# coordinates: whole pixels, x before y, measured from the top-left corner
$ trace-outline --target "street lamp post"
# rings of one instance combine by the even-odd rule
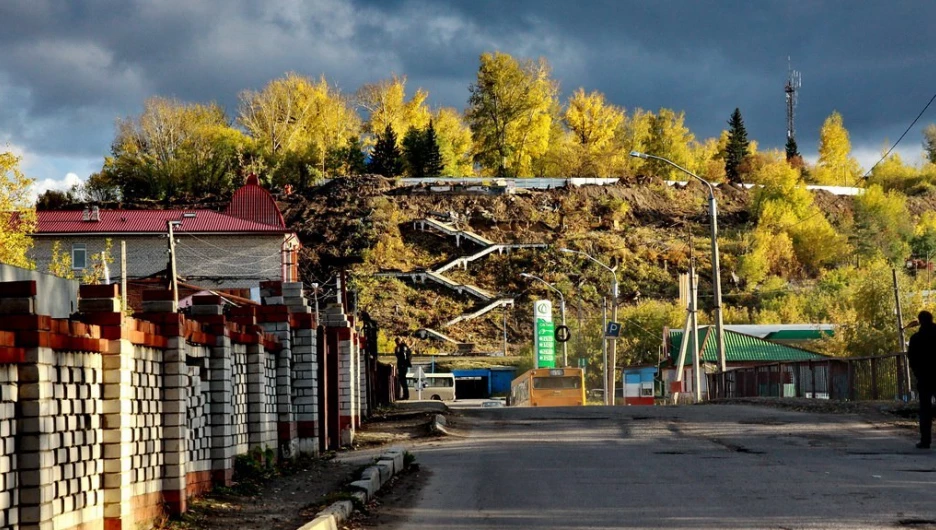
[[[709,208],[711,235],[712,269],[712,275],[715,304],[714,311],[716,329],[719,372],[726,372],[726,358],[724,342],[721,286],[719,253],[717,239],[717,207],[713,184],[668,159],[653,155],[632,151],[630,155],[638,158],[659,160],[675,168],[705,184],[709,191]]]
[[[612,322],[617,322],[617,313],[618,283],[616,273],[616,267],[610,267],[588,254],[584,252],[566,248],[560,248],[561,252],[580,255],[600,266],[608,271],[612,274],[611,293],[612,301]],[[607,358],[603,359],[604,369],[604,399],[605,405],[612,404],[614,399],[609,401],[609,386],[612,395],[614,391],[614,367],[616,363],[616,341],[612,339],[610,357],[611,360],[610,365]],[[607,339],[605,337],[606,329],[601,331],[604,348],[606,348]]]
[[[544,284],[559,295],[560,299],[560,312],[561,324],[564,328],[566,325],[566,306],[563,293],[558,289],[548,282],[537,276],[527,273],[521,273],[520,276],[526,278],[536,280]],[[563,354],[563,368],[568,366],[567,346],[567,342],[562,342]]]

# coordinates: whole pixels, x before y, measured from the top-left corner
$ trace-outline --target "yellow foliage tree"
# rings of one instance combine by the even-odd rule
[[[140,117],[118,120],[115,140],[112,145],[112,156],[107,158],[102,173],[106,181],[119,186],[125,198],[171,198],[181,194],[199,194],[219,191],[231,187],[236,169],[236,152],[248,141],[241,132],[231,127],[223,109],[217,104],[190,104],[169,98],[153,97],[146,100]]]
[[[34,265],[27,254],[33,245],[30,235],[34,232],[36,219],[35,208],[29,196],[33,181],[25,176],[19,169],[20,158],[9,152],[2,152],[0,156],[0,262],[24,268],[33,268]]]
[[[741,275],[751,284],[756,284],[765,279],[768,274],[777,274],[786,277],[794,276],[801,272],[817,273],[824,267],[833,264],[849,251],[845,238],[836,232],[822,212],[814,203],[812,195],[803,185],[798,171],[785,162],[784,155],[777,150],[755,156],[758,163],[756,170],[749,174],[751,180],[759,185],[754,194],[751,211],[757,220],[757,226],[748,252],[742,260]]]
[[[665,158],[683,167],[687,167],[691,161],[690,145],[694,140],[694,136],[684,124],[685,116],[683,112],[676,112],[670,109],[662,108],[650,118],[650,130],[649,137],[646,143],[646,153]],[[647,159],[644,165],[644,170],[649,174],[660,178],[681,180],[687,177],[665,162],[653,159]],[[674,172],[679,174],[674,176]]]
[[[571,97],[563,115],[564,122],[571,132],[581,153],[579,166],[587,169],[574,172],[582,176],[608,176],[611,172],[615,156],[625,156],[614,145],[615,136],[625,117],[623,109],[607,103],[603,94],[596,91],[586,94],[583,88],[578,88]]]
[[[825,185],[852,186],[858,185],[857,179],[860,174],[860,168],[856,160],[850,156],[851,152],[851,145],[848,131],[844,126],[841,114],[835,111],[825,120],[820,130],[819,157],[813,175],[815,182]]]
[[[876,184],[880,186],[885,190],[898,190],[902,192],[909,191],[913,186],[919,182],[920,176],[920,171],[912,166],[905,164],[899,154],[895,152],[889,155],[872,168],[871,173],[868,180],[868,184]]]
[[[245,91],[241,93],[238,121],[257,143],[261,150],[276,163],[289,156],[298,157],[302,163],[317,169],[324,175],[328,154],[343,149],[350,137],[355,137],[360,133],[361,123],[350,99],[341,93],[339,89],[330,85],[323,75],[318,81],[290,72],[284,78],[273,80],[260,91]]]
[[[547,153],[554,118],[558,112],[557,94],[559,85],[550,78],[550,68],[545,59],[518,61],[506,53],[482,53],[476,82],[469,87],[471,94],[466,112],[466,120],[472,130],[476,152],[475,158],[480,164],[485,174],[501,176],[529,176],[533,174],[533,160]]]
[[[626,114],[617,132],[617,144],[621,146],[622,153],[629,153],[633,151],[646,152],[646,147],[650,137],[652,113],[636,107],[631,113],[629,118]],[[623,176],[637,174],[643,166],[645,160],[638,158],[626,156],[623,161]]]
[[[912,237],[913,225],[907,207],[906,197],[901,193],[894,191],[885,191],[880,185],[870,185],[864,193],[855,198],[855,237],[859,253],[862,257],[869,258],[882,257],[894,266],[900,266],[910,252],[910,241]]]
[[[48,267],[48,273],[61,278],[70,279],[75,279],[74,272],[72,268],[72,259],[70,253],[62,249],[60,241],[54,241],[51,250],[51,258]]]
[[[396,132],[398,147],[410,128],[421,130],[428,126],[431,114],[426,104],[429,93],[422,89],[417,89],[410,99],[406,101],[406,76],[400,77],[394,75],[391,79],[387,79],[371,84],[366,84],[359,89],[356,96],[357,104],[367,111],[368,119],[364,126],[364,131],[375,136],[384,132],[388,125]],[[438,124],[434,124],[438,134]]]
[[[463,121],[460,115],[454,108],[440,108],[433,114],[432,122],[435,129],[440,152],[446,175],[458,177],[474,175],[474,169],[471,157],[473,148],[471,131]]]

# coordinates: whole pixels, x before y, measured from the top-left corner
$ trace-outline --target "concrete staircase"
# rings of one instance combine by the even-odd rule
[[[516,249],[547,248],[548,244],[499,244],[473,232],[460,229],[451,224],[429,218],[414,220],[414,229],[425,231],[432,231],[455,238],[458,248],[463,239],[481,246],[481,250],[469,255],[455,258],[431,270],[399,271],[384,271],[376,273],[376,276],[409,279],[415,283],[434,282],[460,294],[469,294],[485,304],[442,324],[442,327],[447,328],[459,323],[480,317],[497,308],[514,305],[513,297],[500,297],[482,288],[468,284],[463,284],[446,277],[443,273],[457,267],[467,269],[468,264],[496,252],[501,253]],[[440,332],[430,328],[422,328],[416,332],[420,338],[432,339],[457,345],[461,351],[472,344],[460,342]]]
[[[461,315],[443,324],[444,329],[463,321],[470,320],[481,316],[495,309],[506,306],[511,306],[515,303],[513,298],[500,298],[472,312]]]
[[[456,246],[460,246],[462,237],[484,247],[488,247],[496,243],[478,234],[472,232],[459,229],[453,225],[429,218],[425,218],[414,221],[414,228],[418,226],[423,231],[430,229],[456,238]]]
[[[514,249],[537,248],[545,248],[549,245],[543,244],[493,244],[476,253],[468,256],[462,256],[454,259],[432,270],[437,273],[442,273],[456,267],[460,267],[465,270],[468,264],[495,252],[500,254],[506,251],[508,252]]]

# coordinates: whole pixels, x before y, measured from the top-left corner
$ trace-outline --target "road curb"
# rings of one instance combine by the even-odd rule
[[[400,447],[392,447],[380,455],[374,465],[367,467],[361,474],[361,479],[351,482],[349,487],[356,490],[351,494],[363,504],[372,499],[381,488],[396,474],[401,473],[405,466],[405,450]],[[341,500],[333,503],[319,512],[313,520],[301,526],[296,530],[338,530],[340,524],[349,518],[354,511],[354,503],[349,500]]]

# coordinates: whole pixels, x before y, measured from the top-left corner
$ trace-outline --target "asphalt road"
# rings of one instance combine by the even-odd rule
[[[407,498],[381,507],[380,528],[442,530],[453,529],[688,528],[787,529],[936,528],[936,452],[916,450],[914,433],[867,422],[856,416],[795,412],[755,406],[708,405],[683,407],[488,408],[460,410],[452,425],[453,436],[409,446],[423,469],[425,485]]]

